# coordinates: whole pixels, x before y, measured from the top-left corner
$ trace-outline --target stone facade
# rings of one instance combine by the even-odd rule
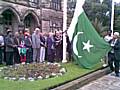
[[[67,23],[68,28],[70,24],[74,14],[76,4],[76,0],[68,0],[67,2],[68,6],[67,15],[68,18]]]
[[[62,6],[62,0],[31,0],[0,0],[0,15],[3,17],[0,17],[0,20],[2,20],[2,23],[0,23],[3,27],[3,30],[0,31],[6,32],[6,28],[10,28],[15,32],[19,30],[24,30],[24,28],[29,28],[31,33],[33,32],[36,27],[40,27],[41,29],[41,31],[46,32],[57,30],[62,30],[63,15]],[[56,2],[55,1],[59,1],[56,5]],[[58,5],[58,7],[55,6]]]

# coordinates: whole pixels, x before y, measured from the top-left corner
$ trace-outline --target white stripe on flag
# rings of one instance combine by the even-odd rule
[[[69,27],[67,32],[70,40],[71,42],[75,28],[76,24],[77,24],[79,15],[83,12],[83,8],[82,7],[84,3],[85,0],[77,0],[76,5],[76,6],[73,18],[71,22],[70,27]]]

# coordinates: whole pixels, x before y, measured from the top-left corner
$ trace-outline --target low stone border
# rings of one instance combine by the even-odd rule
[[[84,76],[72,81],[65,84],[52,89],[49,90],[75,90],[91,82],[92,81],[93,81],[109,73],[110,73],[110,71],[109,67],[107,67],[96,71]]]

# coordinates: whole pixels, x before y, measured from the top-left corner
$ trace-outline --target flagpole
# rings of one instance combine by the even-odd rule
[[[115,4],[114,0],[112,0],[112,7],[111,20],[111,25],[112,35],[113,37],[113,33],[115,31],[113,30],[114,28],[113,24],[114,26],[114,4]]]
[[[67,0],[63,0],[63,32],[64,32],[66,31],[67,27]],[[63,34],[63,58],[62,63],[66,63],[67,62],[66,55],[66,38],[65,33],[64,33]]]

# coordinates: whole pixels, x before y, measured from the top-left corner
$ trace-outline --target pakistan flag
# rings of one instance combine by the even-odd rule
[[[73,19],[70,26],[68,30],[68,34],[70,41],[71,39],[72,45],[73,57],[77,64],[85,68],[91,69],[93,67],[98,63],[101,61],[101,60],[110,49],[110,48],[109,44],[105,42],[103,38],[99,36],[99,35],[96,31],[87,17],[82,7],[82,6],[84,2],[84,0],[77,0],[76,8],[75,11]]]

